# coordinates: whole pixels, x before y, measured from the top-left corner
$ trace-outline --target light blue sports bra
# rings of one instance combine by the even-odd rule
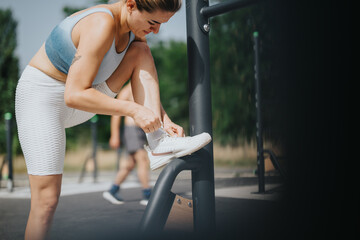
[[[93,13],[100,12],[104,12],[108,13],[113,17],[111,11],[105,8],[94,8],[74,16],[68,17],[56,26],[50,34],[45,43],[45,50],[48,57],[54,66],[60,71],[66,74],[68,74],[69,69],[76,52],[76,49],[72,41],[71,35],[73,27],[83,18]],[[118,66],[122,60],[130,44],[135,38],[134,34],[130,31],[130,37],[129,42],[125,50],[120,53],[116,53],[115,38],[111,46],[106,54],[102,62],[95,79],[93,82],[93,85],[101,83],[107,80],[115,70]]]

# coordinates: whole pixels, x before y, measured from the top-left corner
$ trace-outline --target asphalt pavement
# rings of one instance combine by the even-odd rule
[[[108,189],[117,172],[99,172],[95,180],[92,173],[87,173],[80,184],[79,179],[80,173],[64,173],[61,197],[58,206],[49,235],[49,239],[162,239],[194,239],[199,237],[192,231],[178,231],[164,230],[160,235],[152,236],[139,232],[139,225],[146,207],[140,204],[141,196],[141,187],[137,179],[136,172],[132,173],[122,185],[121,193],[125,201],[123,205],[113,205],[102,198],[102,192]],[[284,190],[284,185],[280,177],[276,174],[266,177],[265,193],[259,194],[257,177],[253,173],[253,169],[231,168],[215,168],[215,188],[216,234],[207,237],[218,239],[272,239],[282,233],[281,228],[274,228],[274,226],[283,222],[282,215],[283,210],[282,198]],[[17,175],[16,178],[14,192],[9,192],[4,186],[0,190],[0,240],[9,240],[24,239],[24,232],[30,207],[30,194],[27,175]],[[191,177],[190,172],[186,171],[179,174],[172,188],[172,192],[191,199]],[[160,171],[151,172],[151,185],[155,184]]]

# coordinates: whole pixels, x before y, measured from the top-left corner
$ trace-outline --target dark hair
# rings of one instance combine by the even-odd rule
[[[182,1],[180,0],[135,0],[137,7],[139,11],[143,11],[144,10],[150,13],[151,13],[157,10],[161,10],[169,12],[177,12],[181,7]]]

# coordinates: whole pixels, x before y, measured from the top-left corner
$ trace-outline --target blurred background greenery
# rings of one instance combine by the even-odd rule
[[[220,146],[228,146],[235,147],[250,143],[254,143],[256,130],[255,121],[254,68],[253,32],[257,31],[260,35],[261,72],[263,105],[263,122],[265,129],[265,135],[268,141],[277,143],[276,132],[279,127],[272,123],[272,119],[276,118],[269,109],[276,108],[277,103],[272,100],[272,87],[269,75],[271,67],[269,59],[271,42],[272,37],[270,33],[269,25],[271,21],[266,14],[266,4],[258,4],[251,7],[221,15],[211,20],[210,43],[211,67],[213,125],[214,143]],[[178,41],[157,41],[152,38],[149,42],[158,71],[160,85],[161,99],[165,109],[173,121],[181,125],[188,133],[188,114],[187,49],[186,42]],[[16,46],[17,23],[9,9],[0,9],[0,77],[0,117],[0,154],[5,154],[5,141],[4,114],[8,112],[14,114],[14,98],[16,85],[20,75],[19,68],[19,62],[14,53]],[[90,144],[91,139],[90,124],[87,122],[67,130],[67,150],[75,150]],[[101,130],[98,133],[98,142],[104,148],[108,148],[108,142],[110,131],[110,116],[98,116],[98,125]],[[21,149],[18,142],[15,123],[13,129],[14,139],[13,146],[15,154],[21,154]],[[67,6],[63,8],[64,17],[82,9]],[[95,4],[108,2],[104,1],[94,1]]]

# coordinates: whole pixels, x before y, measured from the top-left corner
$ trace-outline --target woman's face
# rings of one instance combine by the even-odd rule
[[[136,36],[142,38],[146,36],[148,34],[152,32],[156,35],[159,31],[161,23],[165,23],[176,13],[172,12],[169,12],[158,10],[152,13],[149,13],[145,11],[140,12],[137,8],[134,8],[131,12],[128,22],[130,29],[135,35]]]

